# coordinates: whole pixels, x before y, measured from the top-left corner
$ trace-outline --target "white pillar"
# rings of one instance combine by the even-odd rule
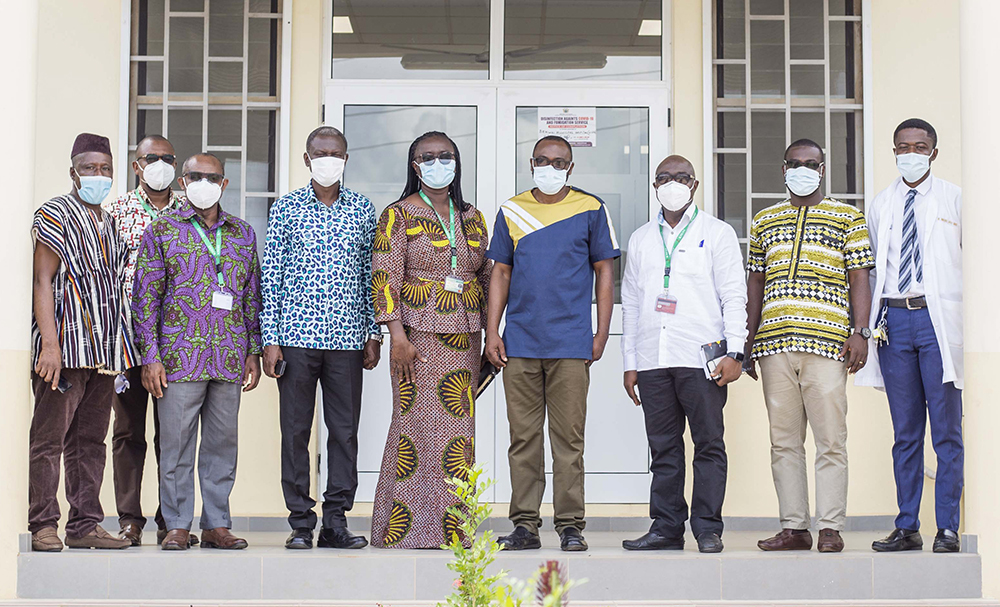
[[[1000,19],[1000,3],[993,0],[962,0],[960,9],[963,226],[965,332],[965,378],[966,491],[965,496],[966,532],[978,535],[978,547],[982,555],[984,596],[1000,597],[1000,517],[996,512],[1000,501],[1000,475],[996,466],[1000,460],[1000,441],[996,438],[1000,425],[1000,385],[996,380],[1000,364],[1000,287],[998,280],[996,238],[1000,217],[995,143],[1000,137],[1000,120],[997,116],[996,100],[1000,98],[1000,77],[995,61],[1000,54],[1000,38],[996,29]]]
[[[16,591],[17,534],[26,531],[27,489],[27,453],[31,400],[29,388],[29,347],[32,244],[29,233],[31,218],[37,205],[34,195],[36,76],[38,0],[19,0],[4,4],[3,28],[0,32],[0,55],[4,62],[4,94],[0,100],[0,131],[3,135],[0,147],[0,166],[5,176],[3,218],[0,224],[0,281],[4,293],[0,301],[0,370],[0,392],[5,413],[0,429],[0,537],[0,598],[13,598]]]

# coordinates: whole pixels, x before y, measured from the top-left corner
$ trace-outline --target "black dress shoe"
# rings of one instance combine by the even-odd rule
[[[295,528],[287,539],[284,546],[288,549],[313,549],[313,530],[308,528]]]
[[[683,550],[684,546],[684,537],[670,538],[651,531],[640,537],[634,540],[625,540],[621,543],[624,549],[633,551],[648,550]]]
[[[368,546],[368,540],[362,536],[355,535],[346,527],[339,527],[337,528],[325,528],[321,529],[317,542],[317,546],[321,548],[350,549],[361,549]]]
[[[530,532],[524,527],[518,526],[510,535],[497,537],[497,543],[501,545],[505,550],[522,550],[537,549],[541,548],[541,544],[539,536]]]
[[[874,541],[872,545],[872,549],[877,552],[893,552],[913,550],[922,550],[923,543],[919,531],[896,528],[890,535],[883,539]]]
[[[706,532],[697,537],[698,548],[701,553],[719,553],[723,551],[724,545],[719,535],[711,532]]]
[[[951,553],[960,552],[960,539],[957,533],[951,530],[945,529],[940,529],[935,538],[933,545],[933,553]]]
[[[568,527],[560,533],[562,551],[588,551],[588,545],[584,537],[580,531],[573,527]]]

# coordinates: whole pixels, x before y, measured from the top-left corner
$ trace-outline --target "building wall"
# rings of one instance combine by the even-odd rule
[[[0,36],[0,50],[24,60],[9,63],[4,78],[25,94],[8,95],[1,115],[16,149],[3,151],[4,166],[29,178],[15,183],[0,237],[6,260],[2,270],[8,292],[1,307],[8,322],[0,326],[0,377],[9,414],[2,428],[0,482],[10,489],[0,502],[0,595],[13,595],[15,535],[25,529],[27,437],[31,406],[29,389],[30,243],[28,228],[32,211],[46,199],[69,190],[68,152],[74,136],[81,131],[98,132],[117,142],[121,85],[119,80],[121,0],[89,0],[85,3],[60,0],[22,0],[14,10],[9,35]],[[924,0],[879,0],[871,2],[872,48],[873,109],[876,189],[885,187],[896,175],[891,152],[891,131],[900,120],[916,115],[930,120],[939,130],[941,153],[934,170],[938,176],[960,183],[959,3]],[[760,385],[745,377],[732,387],[726,413],[730,474],[726,515],[775,517],[777,509],[769,468],[768,431]],[[894,515],[895,494],[891,470],[891,425],[883,393],[849,387],[850,515]],[[275,382],[264,377],[259,388],[244,398],[240,422],[240,469],[232,500],[233,515],[285,515],[279,484],[277,392]],[[294,0],[290,116],[291,187],[305,182],[309,176],[301,160],[305,135],[322,121],[323,0]],[[673,0],[674,150],[692,160],[699,173],[703,170],[703,107],[702,88],[702,0]],[[147,512],[155,510],[156,488],[151,448],[143,496]],[[933,94],[916,90],[905,75],[916,72],[934,80]],[[115,513],[109,451],[109,464],[102,496],[107,514]],[[923,518],[928,529],[933,528],[932,482],[925,489]],[[638,513],[642,508],[601,508],[600,513]],[[127,160],[116,157],[116,179],[129,170]],[[37,7],[37,41],[33,29],[33,8]],[[918,65],[907,50],[922,51]]]

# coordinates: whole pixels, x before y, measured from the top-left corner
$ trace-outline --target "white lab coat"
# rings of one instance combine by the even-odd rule
[[[943,363],[943,383],[954,382],[957,388],[962,389],[964,384],[963,340],[963,296],[961,223],[962,219],[961,187],[931,175],[932,184],[927,194],[921,238],[921,248],[923,267],[923,282],[929,315],[935,331]],[[898,177],[891,185],[876,196],[869,205],[866,214],[871,243],[875,253],[876,265],[870,277],[872,288],[872,304],[869,325],[873,330],[878,320],[885,280],[892,215],[893,196],[902,179]],[[866,366],[856,375],[855,384],[861,386],[872,386],[884,389],[877,348],[873,338],[869,343],[869,356]]]

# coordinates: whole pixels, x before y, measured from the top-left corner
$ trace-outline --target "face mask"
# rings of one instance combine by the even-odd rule
[[[668,211],[677,211],[683,208],[690,202],[692,193],[689,187],[675,181],[671,181],[658,187],[656,191],[656,195],[662,207]]]
[[[789,190],[797,196],[806,196],[811,194],[819,188],[821,177],[819,171],[802,166],[794,169],[787,169],[785,173],[785,183]]]
[[[204,179],[196,182],[187,184],[186,189],[186,195],[188,200],[196,207],[203,210],[211,207],[217,203],[221,197],[222,193],[222,189],[220,185]]]
[[[927,173],[930,167],[930,156],[917,153],[898,154],[896,157],[897,169],[905,181],[912,183],[918,181]]]
[[[541,167],[535,167],[533,173],[533,180],[541,192],[547,195],[554,195],[558,193],[567,182],[568,174],[568,169],[562,170],[558,170],[549,165]]]
[[[344,171],[346,160],[336,157],[330,156],[328,157],[310,158],[310,166],[312,179],[318,184],[323,187],[329,187],[341,180]]]
[[[82,176],[78,175],[80,183],[77,189],[80,198],[85,202],[92,205],[99,205],[106,198],[110,191],[112,186],[112,178],[104,176]]]
[[[429,167],[425,162],[420,164],[421,181],[428,187],[432,189],[439,189],[447,187],[454,181],[456,168],[456,164],[454,160],[445,164],[439,159],[435,159]]]
[[[157,161],[144,167],[139,167],[142,173],[142,177],[146,184],[153,190],[158,192],[167,189],[173,181],[175,177],[175,168],[162,160]]]

